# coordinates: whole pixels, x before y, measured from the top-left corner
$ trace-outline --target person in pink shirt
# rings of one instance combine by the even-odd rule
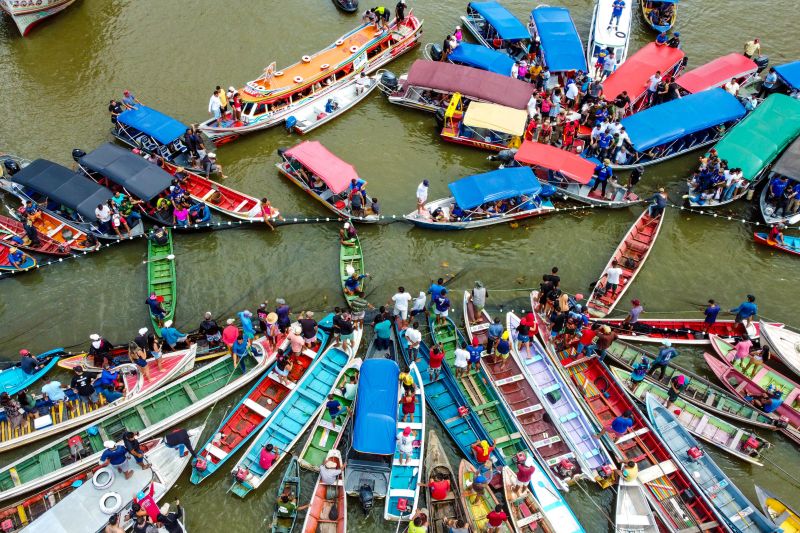
[[[235,323],[235,319],[231,318],[227,320],[227,325],[223,330],[221,340],[227,347],[229,352],[234,342],[238,339],[239,330]]]
[[[740,362],[749,356],[750,352],[752,348],[753,344],[749,337],[747,335],[741,339],[735,344],[735,353],[733,363]]]
[[[290,343],[290,348],[293,356],[297,357],[301,355],[302,350],[305,345],[305,341],[302,335],[302,330],[299,326],[295,326],[290,329],[290,333],[286,336]]]
[[[512,491],[515,494],[521,493],[529,484],[536,469],[535,467],[533,458],[522,451],[516,458],[517,469],[515,482]]]

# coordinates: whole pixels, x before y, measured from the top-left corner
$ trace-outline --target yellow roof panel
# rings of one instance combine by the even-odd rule
[[[528,116],[526,110],[521,110],[499,105],[474,101],[469,104],[463,120],[465,126],[486,129],[501,133],[513,135],[522,136],[524,132]]]

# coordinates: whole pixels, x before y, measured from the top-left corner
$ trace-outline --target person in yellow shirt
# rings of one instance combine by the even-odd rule
[[[761,51],[760,40],[756,38],[752,40],[745,43],[744,48],[744,55],[751,59],[760,55]]]
[[[415,392],[415,386],[413,377],[407,372],[401,372],[399,375],[399,382],[402,383],[405,392]]]
[[[631,482],[636,480],[639,472],[637,463],[633,461],[628,461],[622,468],[620,471],[622,478],[626,481]]]
[[[220,102],[220,110],[222,119],[225,119],[229,105],[225,90],[223,90],[219,84],[216,88]]]

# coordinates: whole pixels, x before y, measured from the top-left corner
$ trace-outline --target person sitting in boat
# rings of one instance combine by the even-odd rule
[[[190,224],[197,225],[209,222],[211,218],[211,212],[209,207],[203,202],[199,202],[189,207],[189,218]]]
[[[189,205],[186,201],[181,201],[174,204],[172,216],[173,225],[177,227],[188,227],[190,223],[189,216]]]
[[[329,98],[326,103],[324,108],[326,114],[330,114],[333,113],[339,109],[339,105],[337,101],[333,98]]]
[[[44,366],[37,358],[31,355],[30,351],[26,349],[23,349],[19,351],[20,357],[20,361],[19,366],[24,373],[28,375],[33,375]]]
[[[355,246],[356,242],[357,232],[354,226],[349,222],[345,222],[343,228],[339,230],[340,241],[340,245],[345,246]]]
[[[339,462],[339,459],[335,457],[328,457],[320,467],[320,483],[327,485],[336,485],[343,472],[343,469]]]
[[[632,383],[639,383],[643,381],[647,373],[650,368],[650,361],[647,357],[643,357],[641,361],[633,364],[632,371],[630,379]]]
[[[167,320],[163,325],[160,331],[161,336],[169,347],[171,351],[175,351],[179,343],[188,343],[188,335],[185,334],[173,327],[173,320]]]
[[[440,206],[435,209],[431,214],[432,219],[437,222],[449,222],[450,220],[449,214],[447,208],[444,206]]]
[[[348,295],[355,295],[361,290],[362,280],[370,276],[367,274],[359,274],[353,270],[353,271],[349,273],[349,277],[345,280],[344,287],[344,292]]]
[[[751,403],[756,407],[767,413],[771,413],[777,410],[783,403],[782,392],[778,390],[774,390],[770,393],[768,392],[764,392],[756,396],[752,397]]]
[[[786,226],[782,223],[772,226],[768,235],[768,243],[774,244],[785,245],[783,230]]]
[[[438,473],[430,477],[428,483],[418,483],[418,487],[427,487],[430,491],[430,498],[434,501],[439,501],[446,500],[451,490],[451,485],[450,481],[446,475],[442,473]]]
[[[680,32],[675,32],[671,38],[667,41],[667,46],[668,46],[672,48],[681,49]]]
[[[8,254],[6,260],[10,266],[17,269],[22,267],[25,262],[25,254],[18,249],[17,247],[11,246]]]
[[[613,419],[609,427],[604,427],[600,432],[594,435],[598,439],[604,435],[612,432],[617,437],[622,436],[630,430],[634,426],[633,412],[630,410],[625,410],[621,415]]]
[[[200,166],[201,166],[205,175],[210,177],[213,173],[214,174],[218,173],[223,180],[228,177],[224,175],[222,166],[217,162],[216,158],[216,154],[213,152],[207,152],[202,158],[200,162]]]
[[[659,12],[660,21],[660,25],[670,25],[673,17],[674,11],[674,7],[672,3],[665,3],[661,5]]]
[[[650,199],[651,204],[649,207],[649,217],[657,217],[661,215],[664,211],[668,204],[668,197],[666,192],[662,186]]]

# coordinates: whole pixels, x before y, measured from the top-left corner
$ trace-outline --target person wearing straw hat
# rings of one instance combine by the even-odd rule
[[[111,440],[106,440],[103,444],[105,449],[101,455],[99,465],[102,468],[110,465],[123,474],[126,480],[135,474],[129,465],[128,452],[124,445],[117,445],[115,441]]]
[[[267,338],[268,344],[270,350],[275,349],[277,346],[280,333],[280,330],[277,324],[278,320],[278,315],[274,312],[269,312],[266,317],[266,326],[264,332],[265,337]]]

